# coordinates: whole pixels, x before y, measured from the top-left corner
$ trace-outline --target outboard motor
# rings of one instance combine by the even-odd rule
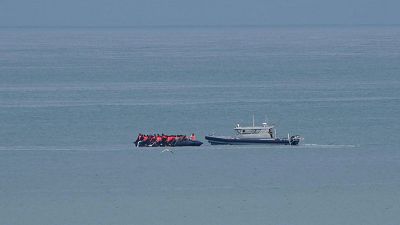
[[[290,137],[290,141],[291,145],[298,145],[299,141],[300,143],[301,137],[298,135],[294,135]]]

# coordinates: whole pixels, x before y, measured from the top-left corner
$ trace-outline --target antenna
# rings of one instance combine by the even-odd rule
[[[255,126],[254,113],[253,115],[253,128]]]

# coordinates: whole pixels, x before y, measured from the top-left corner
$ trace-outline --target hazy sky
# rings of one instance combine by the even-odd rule
[[[0,26],[135,26],[158,25],[254,25],[285,24],[400,24],[400,0],[0,0]]]

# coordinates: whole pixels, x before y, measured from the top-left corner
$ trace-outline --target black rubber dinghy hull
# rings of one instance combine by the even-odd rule
[[[195,140],[180,140],[174,142],[169,145],[161,144],[154,143],[150,144],[144,142],[140,142],[140,141],[136,143],[135,144],[136,147],[176,147],[193,146],[200,146],[204,143],[203,142]]]
[[[199,141],[195,140],[181,140],[183,141],[178,141],[173,145],[174,147],[189,146],[201,146],[203,143]]]

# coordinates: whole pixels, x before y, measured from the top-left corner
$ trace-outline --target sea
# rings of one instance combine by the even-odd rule
[[[72,224],[97,225],[155,224],[160,225],[290,225],[355,225],[400,225],[400,35],[400,26],[222,26],[200,27],[34,27],[0,28],[0,225],[68,225]],[[276,126],[278,137],[297,134],[304,138],[298,146],[255,145],[241,146],[211,146],[204,138],[205,134],[232,135],[235,124],[250,125],[254,114],[256,125],[265,121]],[[199,147],[136,148],[132,143],[139,133],[154,134],[195,134],[204,144]]]

